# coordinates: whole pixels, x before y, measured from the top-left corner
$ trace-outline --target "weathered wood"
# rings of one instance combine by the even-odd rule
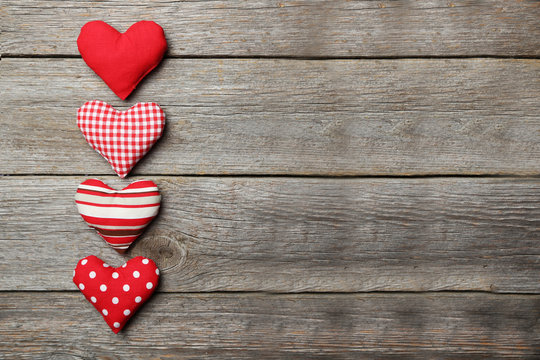
[[[507,174],[540,175],[540,60],[504,60],[482,59],[440,60],[335,60],[331,61],[168,59],[156,73],[151,75],[128,101],[122,103],[80,59],[4,59],[0,62],[1,82],[0,174],[112,174],[111,166],[88,146],[76,125],[76,110],[86,101],[99,98],[123,109],[139,101],[155,101],[165,109],[168,121],[164,138],[135,170],[133,174],[271,174],[362,175],[461,174]]]
[[[156,294],[119,335],[113,335],[96,310],[78,293],[0,293],[0,312],[3,316],[0,331],[0,351],[15,359],[40,358],[86,359],[99,357],[140,359],[173,357],[245,359],[250,358],[347,359],[370,358],[448,358],[455,359],[488,357],[493,358],[507,357],[525,359],[537,359],[540,354],[540,296],[506,296],[487,294],[368,294],[330,295],[212,294]]]
[[[540,292],[540,249],[538,242],[540,231],[540,180],[499,178],[353,179],[152,177],[162,191],[163,202],[160,214],[151,227],[135,244],[128,256],[123,257],[111,249],[80,218],[73,200],[76,189],[83,177],[4,177],[0,182],[2,231],[0,235],[0,290],[73,290],[72,271],[79,258],[94,254],[117,267],[127,258],[142,254],[154,259],[164,274],[160,291],[262,291],[285,292],[314,291],[321,292],[457,290],[478,290],[498,292]],[[108,176],[105,181],[118,189],[129,182]]]
[[[171,55],[210,56],[321,56],[325,57],[448,56],[492,55],[503,56],[540,56],[540,8],[537,1],[504,1],[435,0],[418,2],[404,1],[271,1],[152,1],[151,5],[142,2],[108,1],[93,2],[85,1],[4,0],[0,9],[1,53],[7,55],[40,55],[77,54],[76,39],[82,26],[90,20],[105,20],[123,32],[136,20],[156,20],[165,30]]]
[[[194,174],[351,175],[501,174],[540,175],[540,60],[452,59],[363,60],[195,59],[189,57],[397,58],[408,57],[540,57],[540,7],[537,1],[304,1],[153,1],[151,5],[121,1],[8,1],[0,5],[0,174],[13,175],[0,178],[0,358],[233,358],[502,358],[540,358],[540,178],[377,178],[181,177]],[[89,174],[113,174],[108,165],[85,142],[75,123],[76,108],[94,97],[124,108],[138,101],[157,101],[169,116],[165,137],[133,173],[146,175],[159,184],[164,196],[161,215],[125,257],[113,252],[80,218],[72,201],[76,187]],[[170,47],[168,58],[125,103],[118,100],[80,59],[27,59],[23,57],[77,57],[76,40],[81,25],[93,19],[105,20],[123,31],[135,20],[152,19],[164,26]],[[79,258],[93,253],[115,266],[138,254],[154,258],[164,274],[156,295],[119,337],[114,335],[71,283],[72,270]],[[532,293],[536,295],[497,295],[485,293],[398,293],[449,290]],[[132,181],[107,176],[103,180],[118,188]],[[268,294],[312,291],[320,294]],[[215,291],[258,292],[194,294]],[[357,294],[376,290],[396,293]]]

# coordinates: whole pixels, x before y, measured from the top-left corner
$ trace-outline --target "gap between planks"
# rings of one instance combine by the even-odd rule
[[[425,179],[448,178],[465,178],[480,179],[484,178],[505,179],[540,179],[540,174],[535,175],[509,174],[493,174],[489,173],[473,174],[446,174],[442,173],[432,174],[408,174],[385,175],[381,174],[363,175],[353,175],[347,174],[339,175],[331,174],[327,175],[321,174],[297,174],[293,173],[289,174],[251,174],[233,173],[229,174],[211,173],[198,174],[186,173],[167,174],[159,173],[141,173],[131,176],[142,177],[177,177],[200,178],[271,178],[326,179]],[[90,177],[103,177],[114,176],[114,174],[106,173],[70,174],[31,173],[25,174],[0,174],[0,177],[77,177],[85,176]]]
[[[540,56],[532,55],[499,55],[477,54],[475,55],[436,55],[402,56],[398,55],[394,56],[298,56],[276,55],[191,55],[166,55],[162,59],[206,59],[210,60],[215,59],[217,60],[222,59],[244,59],[263,60],[267,59],[286,60],[312,61],[347,60],[387,60],[434,59],[498,59],[521,60],[540,59]],[[8,53],[0,55],[0,61],[2,58],[25,59],[81,59],[81,55],[67,54],[19,54]]]
[[[237,296],[264,295],[271,296],[318,296],[322,297],[329,296],[346,296],[371,295],[375,296],[380,295],[409,295],[426,296],[453,295],[457,296],[462,295],[494,295],[502,297],[539,297],[540,291],[536,292],[499,292],[479,290],[428,290],[424,291],[396,290],[356,291],[352,292],[340,291],[300,291],[296,292],[292,291],[229,291],[225,290],[217,291],[162,291],[158,288],[154,294],[189,295],[209,295]],[[70,290],[61,290],[57,289],[45,290],[10,290],[0,289],[0,294],[15,294],[19,293],[30,294],[56,293],[61,294],[77,294],[81,292],[78,289]]]

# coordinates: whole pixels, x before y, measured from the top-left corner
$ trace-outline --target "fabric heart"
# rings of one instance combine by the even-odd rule
[[[113,189],[98,179],[89,179],[79,185],[75,198],[78,210],[85,221],[89,226],[96,229],[101,237],[114,249],[120,253],[124,253],[143,231],[158,213],[160,206],[161,196],[155,183],[147,180],[136,181],[119,191]]]
[[[118,333],[133,315],[152,294],[156,289],[159,279],[159,271],[155,263],[150,259],[139,256],[132,259],[118,268],[111,267],[100,259],[92,255],[80,260],[74,270],[73,281],[87,299],[102,315],[105,321],[114,333]]]
[[[77,124],[89,144],[110,163],[113,169],[121,178],[125,177],[142,157],[146,154],[162,135],[165,122],[165,116],[161,108],[156,103],[138,103],[125,111],[118,111],[105,102],[95,100],[87,102],[78,109]]]
[[[151,21],[141,21],[132,25],[125,33],[121,33],[103,21],[93,21],[84,25],[77,40],[78,49],[83,59],[90,68],[110,87],[113,92],[123,100],[127,98],[141,80],[158,65],[167,49],[167,44],[163,30],[159,25]]]

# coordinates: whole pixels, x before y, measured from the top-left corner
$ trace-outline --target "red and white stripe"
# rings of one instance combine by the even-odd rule
[[[103,239],[112,247],[119,252],[124,253],[134,240],[139,236],[158,213],[160,205],[161,196],[155,183],[148,180],[135,181],[122,190],[114,190],[98,179],[89,179],[79,185],[75,198],[78,210],[89,226],[95,228]]]

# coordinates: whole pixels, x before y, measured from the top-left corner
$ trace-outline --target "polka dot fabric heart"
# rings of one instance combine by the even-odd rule
[[[165,122],[165,115],[160,107],[155,103],[138,103],[126,111],[118,111],[105,102],[94,100],[86,103],[78,109],[77,124],[89,144],[109,162],[115,172],[122,178],[126,177],[139,160],[146,154],[162,135]]]
[[[120,331],[131,317],[153,293],[158,285],[159,277],[159,271],[155,263],[150,259],[139,256],[132,259],[120,267],[116,268],[109,266],[100,259],[92,255],[80,260],[74,270],[73,281],[87,299],[99,312],[115,334]]]

